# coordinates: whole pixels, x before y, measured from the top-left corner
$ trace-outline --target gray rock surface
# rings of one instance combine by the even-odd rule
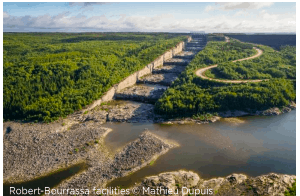
[[[106,112],[105,121],[108,122],[132,122],[130,123],[139,122],[153,122],[154,118],[159,116],[154,115],[154,105],[152,104],[143,103],[130,101],[113,101],[100,106],[95,107],[92,111],[88,112],[89,113],[84,116],[89,116],[89,118],[95,118],[92,116],[99,116],[98,113],[101,113]]]
[[[148,75],[142,78],[137,82],[139,83],[143,83],[154,84],[158,84],[168,86],[170,86],[174,80],[178,77],[178,74],[172,73],[167,73],[165,74],[154,74]]]
[[[166,73],[175,73],[179,74],[186,69],[185,68],[184,66],[169,65],[165,65],[167,66],[158,67],[160,68],[155,68],[153,71],[153,73],[157,74]]]
[[[5,134],[3,140],[3,180],[7,183],[30,180],[63,167],[67,167],[75,164],[87,158],[91,154],[95,153],[98,145],[96,141],[101,140],[107,133],[110,129],[99,127],[98,123],[88,124],[79,124],[73,125],[70,129],[73,131],[64,131],[52,132],[46,129],[38,129],[39,126],[32,126],[32,128],[15,123],[8,126],[10,132]]]
[[[55,188],[57,189],[78,188],[90,189],[90,190],[94,187],[103,188],[107,182],[119,177],[125,176],[148,165],[151,161],[155,161],[155,159],[168,151],[168,150],[177,146],[177,143],[169,142],[149,132],[145,132],[140,135],[138,139],[128,144],[120,151],[115,153],[115,155],[99,163],[99,160],[95,157],[90,160],[89,164],[91,165],[89,169],[75,176],[70,179],[65,181]]]
[[[117,176],[121,177],[128,173],[133,172],[155,160],[159,156],[165,153],[170,149],[178,146],[178,144],[170,142],[155,135],[147,131],[140,135],[138,139],[131,143],[126,146],[120,152],[115,155],[113,164],[112,165],[114,171]]]
[[[174,65],[185,66],[192,60],[188,59],[176,58],[172,58],[170,59],[165,61],[164,64],[165,65]]]
[[[116,99],[129,100],[145,102],[154,103],[159,99],[167,88],[166,86],[162,86],[158,85],[154,86],[144,85],[136,85],[125,89],[120,92],[116,93],[115,96]]]
[[[253,195],[284,196],[284,192],[295,182],[296,176],[292,175],[278,174],[272,173],[255,177],[249,177],[243,174],[232,174],[226,177],[222,177],[214,178],[206,180],[199,177],[197,173],[190,171],[179,170],[179,171],[170,172],[162,173],[156,176],[147,177],[140,183],[134,186],[136,188],[140,190],[150,187],[150,189],[155,189],[160,186],[166,189],[170,189],[174,191],[178,189],[179,195],[189,195],[185,193],[183,187],[196,190],[196,189],[200,190],[203,195],[218,195],[222,196],[249,195]],[[211,194],[208,193],[207,189],[211,189]],[[154,195],[152,194],[145,194],[148,195]],[[166,193],[161,195],[167,195]]]
[[[177,54],[173,58],[188,59],[192,59],[194,57],[196,53],[192,51],[183,51]]]
[[[281,108],[276,107],[270,108],[266,110],[258,111],[252,111],[248,109],[248,111],[239,111],[239,110],[220,112],[218,113],[220,117],[226,118],[231,117],[238,117],[242,116],[253,115],[271,116],[278,115],[289,112],[296,108],[296,104],[294,102],[290,102],[292,103],[287,106],[285,106]]]

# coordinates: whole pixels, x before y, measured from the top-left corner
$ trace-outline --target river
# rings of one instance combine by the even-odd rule
[[[129,142],[134,140],[146,129],[164,138],[176,141],[181,146],[171,150],[166,154],[158,158],[153,165],[150,165],[126,177],[120,178],[113,181],[108,186],[114,186],[128,187],[148,176],[152,175],[156,175],[162,172],[173,171],[181,169],[192,170],[198,173],[202,178],[207,179],[212,177],[225,176],[234,173],[242,173],[251,176],[255,176],[265,174],[272,172],[288,174],[296,174],[296,109],[291,112],[277,116],[253,116],[243,117],[233,120],[224,119],[214,123],[197,125],[165,125],[146,123],[107,123],[103,126],[112,128],[114,130],[107,135],[105,143],[112,152],[122,148]]]

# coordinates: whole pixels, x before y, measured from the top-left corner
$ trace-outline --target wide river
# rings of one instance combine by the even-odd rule
[[[234,173],[243,173],[251,176],[255,176],[265,174],[272,172],[288,174],[296,174],[296,109],[291,112],[277,116],[260,116],[242,117],[234,121],[224,120],[214,123],[197,125],[175,125],[169,126],[156,124],[138,123],[108,123],[104,125],[114,129],[108,135],[105,142],[108,147],[114,152],[124,146],[129,142],[134,140],[146,129],[166,139],[176,141],[181,146],[171,150],[157,159],[153,165],[150,165],[128,176],[116,180],[109,184],[109,186],[117,186],[128,187],[148,176],[152,175],[156,175],[162,172],[172,171],[182,169],[195,171],[204,179],[220,176],[225,176]]]

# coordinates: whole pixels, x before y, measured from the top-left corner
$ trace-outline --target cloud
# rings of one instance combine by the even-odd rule
[[[8,18],[9,16],[9,14],[8,13],[4,11],[3,14],[3,18]]]
[[[12,16],[4,12],[3,15],[3,23],[4,31],[24,31],[29,30],[33,31],[41,29],[51,30],[55,31],[112,31],[116,32],[121,31],[129,31],[134,32],[138,31],[151,32],[181,32],[198,31],[202,30],[208,32],[296,32],[296,15],[291,13],[279,14],[269,14],[266,10],[262,10],[257,14],[250,18],[230,16],[231,15],[216,15],[209,18],[184,19],[177,19],[171,14],[163,14],[150,17],[151,16],[127,16],[124,14],[120,14],[119,17],[107,17],[104,15],[88,17],[81,14],[75,16],[71,16],[67,13],[62,13],[55,16],[51,16],[47,14],[35,17],[31,16],[21,16],[23,17]],[[247,13],[245,12],[240,12],[239,14]]]
[[[258,9],[265,7],[269,7],[269,6],[273,5],[273,2],[232,2],[228,3],[224,2],[218,2],[220,3],[215,3],[215,6],[212,6],[210,5],[205,8],[205,11],[220,10],[227,11],[239,9],[245,10]]]
[[[243,10],[239,11],[234,14],[234,17],[243,16],[248,16],[249,14],[249,13]]]
[[[259,9],[264,7],[268,7],[274,4],[272,3],[274,2],[239,2],[227,3],[219,2],[221,3],[216,3],[221,6],[221,9],[226,10],[244,9]]]
[[[216,9],[215,8],[214,6],[207,5],[209,6],[206,6],[205,11],[206,12],[212,11]]]
[[[279,16],[280,15],[272,14],[267,13],[267,11],[266,10],[262,10],[259,14],[259,17],[267,20],[276,20]]]
[[[110,2],[69,2],[69,6],[85,6],[100,5],[107,4]]]

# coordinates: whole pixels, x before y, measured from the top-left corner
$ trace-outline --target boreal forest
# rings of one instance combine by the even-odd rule
[[[266,46],[260,46],[258,47],[264,51],[260,58],[255,58],[247,61],[229,62],[220,63],[217,68],[209,70],[204,74],[209,77],[213,78],[234,79],[236,80],[241,79],[262,79],[279,78],[296,79],[296,47],[290,46],[283,46],[280,51],[275,51],[271,48]]]
[[[157,113],[171,117],[179,117],[211,115],[216,113],[231,110],[254,111],[267,109],[275,106],[279,107],[288,105],[291,101],[295,101],[296,97],[296,82],[295,78],[296,60],[296,48],[292,46],[282,47],[280,51],[276,51],[270,47],[266,46],[258,46],[265,52],[260,57],[250,60],[240,62],[232,63],[230,61],[247,57],[252,56],[256,51],[252,49],[253,45],[248,43],[243,43],[231,40],[231,42],[216,42],[212,41],[207,44],[204,50],[198,53],[180,76],[155,104],[155,109]],[[214,64],[219,64],[219,66],[211,71],[205,74],[210,77],[235,79],[268,78],[269,80],[256,83],[250,83],[232,84],[202,79],[195,74],[195,70]]]
[[[134,72],[142,68],[181,41],[184,41],[187,37],[179,34],[157,33],[56,33],[4,33],[3,42],[3,106],[4,120],[14,120],[19,119],[24,120],[49,122],[74,112],[100,98],[109,88]]]

